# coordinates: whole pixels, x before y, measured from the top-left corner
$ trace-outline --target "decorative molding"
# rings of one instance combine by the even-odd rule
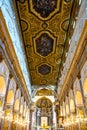
[[[9,34],[8,29],[7,29],[5,21],[1,11],[0,12],[0,27],[1,29],[0,38],[2,41],[1,45],[3,49],[5,57],[6,57],[6,59],[8,66],[10,69],[11,71],[12,69],[11,74],[12,72],[15,76],[17,82],[18,80],[18,85],[20,80],[21,86],[21,88],[25,90],[23,90],[22,91],[26,98],[28,105],[30,100],[31,103],[31,99],[29,98],[31,98],[28,91],[24,78],[19,64],[15,51],[13,46],[12,41]],[[25,94],[24,92],[25,91]]]
[[[71,86],[76,78],[76,77],[82,68],[82,67],[87,59],[87,21],[86,19],[85,23],[81,36],[78,42],[78,43],[74,56],[69,70],[65,79],[64,83],[62,87],[62,89],[59,95],[59,100],[63,99],[62,98],[62,97],[66,91],[66,89],[67,83],[70,88]]]
[[[17,18],[20,24],[22,36],[26,54],[30,74],[31,78],[31,82],[32,86],[39,86],[37,87],[45,85],[46,88],[50,83],[50,87],[52,84],[55,88],[55,92],[56,91],[58,82],[58,78],[60,77],[60,69],[64,68],[63,67],[63,64],[65,60],[65,56],[64,56],[66,51],[65,44],[69,44],[68,43],[66,40],[68,36],[70,37],[69,33],[68,32],[69,26],[72,30],[72,26],[71,24],[74,18],[74,14],[76,15],[77,11],[77,8],[78,4],[77,0],[68,2],[57,0],[59,1],[56,0],[55,5],[55,6],[56,9],[45,15],[49,15],[46,17],[42,17],[41,15],[43,14],[40,14],[41,12],[45,7],[43,7],[43,4],[45,4],[47,8],[48,1],[49,2],[54,2],[54,0],[43,1],[31,1],[31,4],[28,0],[21,2],[20,0],[16,1],[14,0],[14,5]],[[46,74],[43,76],[38,73],[38,66],[43,65],[41,64],[50,64],[48,65],[52,66],[51,70],[49,73],[49,75]],[[51,39],[47,38],[44,40],[45,42],[44,48],[43,45],[41,49],[40,45],[42,44],[41,39],[41,35],[43,34],[46,33]],[[46,44],[47,44],[46,39],[49,41],[52,39],[52,49],[51,47],[50,53],[48,53],[49,49]],[[36,42],[38,38],[40,44],[39,45],[40,52],[37,51],[37,49]],[[40,13],[39,13],[38,10],[42,6]],[[48,7],[48,9],[51,5],[49,3]],[[60,7],[56,8],[58,5],[59,6]],[[44,52],[46,54],[41,54]],[[40,3],[44,3],[41,5],[40,4]],[[38,6],[39,8],[36,7]],[[36,37],[36,41],[35,39]]]

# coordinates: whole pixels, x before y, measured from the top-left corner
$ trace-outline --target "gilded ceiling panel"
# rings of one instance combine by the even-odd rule
[[[55,93],[51,90],[47,89],[43,88],[45,89],[41,89],[37,91],[36,96],[53,96],[54,94]]]
[[[61,61],[63,56],[64,48],[66,41],[68,30],[70,23],[72,11],[73,9],[74,1],[70,0],[15,0],[17,9],[17,13],[20,25],[23,38],[24,45],[27,59],[31,78],[31,84],[34,85],[52,85],[56,86],[57,84],[58,79],[59,75],[58,74],[62,61]]]

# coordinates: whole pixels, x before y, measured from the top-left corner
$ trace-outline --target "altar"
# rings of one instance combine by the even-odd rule
[[[43,124],[43,126],[40,126],[40,130],[51,130],[51,126],[46,126],[48,125]]]

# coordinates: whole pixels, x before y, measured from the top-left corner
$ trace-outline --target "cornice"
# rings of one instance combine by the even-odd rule
[[[86,19],[85,23],[82,33],[78,42],[78,44],[73,58],[72,62],[70,66],[70,68],[68,72],[63,85],[61,91],[59,95],[59,100],[61,100],[63,95],[64,95],[64,93],[66,90],[67,83],[70,88],[69,83],[71,81],[71,77],[72,77],[75,71],[77,71],[78,68],[80,72],[80,70],[79,63],[81,59],[81,57],[84,59],[84,56],[83,58],[82,55],[87,44],[87,21]],[[82,64],[86,63],[85,62],[85,60],[83,60],[83,63]],[[87,57],[87,52],[85,56]]]

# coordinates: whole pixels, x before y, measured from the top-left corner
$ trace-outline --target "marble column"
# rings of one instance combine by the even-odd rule
[[[79,72],[78,76],[80,87],[81,92],[82,96],[83,104],[84,118],[87,117],[87,114],[86,103],[84,94],[83,87],[81,79],[81,74]],[[87,130],[87,122],[85,123],[86,122],[82,122],[84,123],[84,126]]]
[[[58,128],[58,121],[59,109],[59,105],[56,105],[56,109],[55,107],[56,111],[55,109],[56,115],[56,128]]]
[[[32,122],[33,130],[36,130],[36,108],[35,106],[32,114]]]
[[[53,125],[55,129],[56,127],[56,114],[55,110],[55,106],[54,104],[52,108],[53,114]]]
[[[82,96],[83,104],[84,114],[86,117],[86,111],[85,106],[86,102],[85,104],[85,99],[83,89],[81,78],[81,74],[79,72],[78,76],[80,87],[81,92]]]
[[[32,117],[33,111],[34,110],[30,109],[30,121],[29,130],[30,130],[34,129],[32,127]]]

